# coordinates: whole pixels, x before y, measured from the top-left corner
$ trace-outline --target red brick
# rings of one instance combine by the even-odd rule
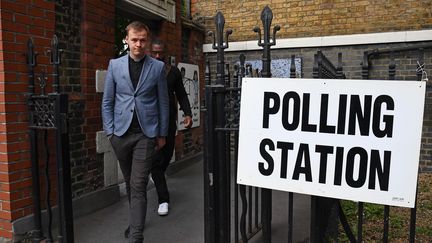
[[[31,175],[30,171],[24,170],[20,171],[14,172],[12,173],[11,171],[8,175],[8,178],[9,180],[5,182],[8,182],[12,184],[14,183],[21,183],[24,179],[28,181],[31,176]],[[16,185],[15,184],[15,188],[17,187],[22,188],[22,186],[20,186],[20,184]],[[24,182],[24,184],[28,183],[29,182]],[[1,172],[0,174],[1,176]],[[12,188],[12,185],[11,186]]]
[[[27,44],[21,43],[15,43],[15,41],[12,42],[14,43],[4,43],[5,45],[5,49],[12,50],[13,50],[18,53],[26,53],[27,49]],[[25,65],[24,62],[23,65]]]
[[[8,152],[10,153],[0,153],[0,163],[4,163],[8,165],[12,165],[13,163],[14,162],[21,161],[26,159],[26,157],[29,157],[28,152],[14,153]]]
[[[0,171],[0,182],[9,182],[9,174],[5,173],[1,173]]]
[[[45,18],[51,20],[55,20],[55,15],[54,11],[45,10],[44,12]],[[52,21],[53,25],[54,28],[54,21]]]
[[[10,81],[14,81],[16,78],[16,73],[8,72],[3,72],[0,76],[0,84],[1,82]],[[4,85],[0,85],[2,87],[4,87]],[[3,90],[0,91],[4,92],[4,88]]]
[[[15,38],[15,33],[12,31],[2,31],[0,37],[1,40],[4,41],[13,42]]]
[[[20,199],[12,202],[8,205],[7,204],[5,205],[10,207],[12,211],[24,208],[32,205],[32,199],[31,197],[27,197],[27,198]],[[3,210],[8,210],[7,208]],[[2,205],[3,207],[3,202]]]
[[[1,203],[1,210],[6,211],[11,211],[11,203],[8,201],[4,201],[2,202]]]
[[[33,21],[33,26],[41,27],[45,28],[54,27],[50,25],[52,25],[52,21],[48,19],[44,18],[34,18]]]
[[[44,28],[38,27],[34,27],[30,28],[28,33],[32,35],[39,36],[43,36],[47,37],[47,35]]]
[[[27,33],[29,28],[28,27],[27,25],[20,23],[13,22],[11,21],[3,20],[2,23],[2,29],[5,31],[12,31],[18,33]]]
[[[8,168],[9,172],[13,172],[19,170],[26,169],[30,169],[31,167],[31,162],[29,161],[21,161],[23,162],[10,163],[8,164]]]
[[[18,34],[18,32],[15,36],[15,42],[18,43],[23,43],[27,45],[27,44],[29,37],[28,35],[24,34]]]
[[[33,213],[33,211],[31,207],[26,207],[28,208],[24,208],[23,211],[24,216],[25,216],[29,215]]]
[[[0,183],[0,191],[10,191],[10,184],[8,183]]]
[[[19,209],[21,210],[12,211],[11,216],[11,220],[14,220],[20,218],[24,216],[24,212],[23,209]]]
[[[12,213],[8,211],[6,211],[0,210],[0,218],[2,219],[6,219],[11,220],[12,218]],[[0,231],[1,233],[1,229]]]
[[[26,5],[19,4],[12,2],[2,1],[1,4],[2,9],[6,9],[11,11],[13,12],[27,14],[27,9]]]
[[[13,191],[20,189],[26,188],[32,185],[32,182],[30,177],[29,179],[20,181],[13,183],[10,184],[10,188],[12,192]]]
[[[46,14],[45,10],[31,6],[29,6],[28,10],[28,14],[29,16],[38,17],[46,18],[47,17]],[[51,19],[50,17],[49,19]]]
[[[34,6],[42,9],[47,10],[54,11],[55,6],[56,5],[48,1],[34,1]]]
[[[20,23],[29,25],[33,25],[32,17],[27,15],[15,13],[13,16],[16,23]]]
[[[4,220],[0,220],[0,228],[6,230],[11,231],[12,229],[12,223],[8,221]]]
[[[14,12],[13,11],[9,11],[4,9],[4,11],[2,8],[1,17],[2,19],[6,20],[13,21],[14,16]]]
[[[0,172],[4,172],[8,173],[9,171],[9,167],[7,163],[0,163]]]
[[[23,83],[8,83],[3,86],[4,88],[2,92],[26,92],[28,88],[27,84]]]
[[[10,193],[6,192],[0,191],[0,200],[7,201],[11,200],[10,199]]]
[[[0,229],[0,237],[3,237],[11,239],[13,236],[13,234],[11,230]]]
[[[4,163],[9,161],[9,158],[7,153],[0,153],[0,163]]]

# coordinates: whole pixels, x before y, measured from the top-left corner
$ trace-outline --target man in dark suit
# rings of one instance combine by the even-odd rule
[[[129,54],[116,59],[110,60],[106,77],[102,105],[102,116],[104,130],[111,143],[120,165],[125,181],[130,207],[129,219],[130,231],[129,243],[144,242],[143,233],[146,215],[147,203],[146,189],[151,168],[158,150],[165,145],[168,132],[168,95],[164,64],[145,54],[150,32],[146,25],[135,20],[126,27],[127,34],[125,39],[129,47]]]
[[[165,63],[166,73],[166,78],[168,83],[169,105],[169,124],[168,135],[166,141],[166,146],[160,151],[161,155],[155,165],[151,172],[152,176],[158,195],[158,203],[159,201],[158,213],[161,217],[167,215],[169,211],[169,194],[165,176],[165,172],[169,164],[172,157],[175,145],[175,136],[177,128],[177,100],[185,115],[183,121],[186,128],[190,128],[192,125],[192,113],[187,94],[183,85],[182,76],[178,68],[165,60],[165,53],[164,44],[159,40],[157,39],[152,42],[151,51],[151,56]]]

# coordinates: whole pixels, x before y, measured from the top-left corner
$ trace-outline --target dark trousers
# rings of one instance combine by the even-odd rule
[[[130,209],[129,210],[130,232],[129,243],[143,242],[143,234],[146,216],[147,204],[147,193],[146,195],[149,174],[154,160],[155,153],[156,139],[147,137],[142,133],[133,133],[127,132],[126,134],[120,137],[114,135],[111,139],[111,143],[118,160],[125,180]]]
[[[169,124],[168,136],[166,138],[166,145],[162,148],[158,157],[158,161],[155,161],[154,166],[151,171],[153,180],[157,191],[159,204],[166,202],[169,203],[169,193],[167,185],[165,176],[165,172],[169,164],[172,157],[175,145],[176,121],[172,119]]]

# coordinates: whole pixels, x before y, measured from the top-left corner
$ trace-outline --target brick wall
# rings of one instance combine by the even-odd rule
[[[231,37],[232,41],[254,40],[258,37],[252,30],[254,26],[263,26],[259,17],[263,8],[267,5],[272,9],[274,17],[273,24],[282,26],[277,35],[281,38],[339,35],[367,33],[432,29],[432,1],[428,0],[410,1],[401,0],[387,1],[358,0],[332,1],[295,0],[291,1],[279,0],[255,1],[223,1],[201,0],[192,0],[192,10],[194,15],[206,18],[206,26],[214,26],[213,17],[218,9],[223,12],[226,20],[226,28],[234,29],[234,33]]]
[[[37,73],[44,69],[51,70],[47,68],[48,58],[43,55],[45,47],[49,46],[54,33],[55,16],[53,3],[42,1],[1,1],[0,28],[0,39],[2,44],[0,48],[0,173],[0,241],[6,241],[12,237],[11,221],[29,214],[31,210],[32,201],[31,196],[31,181],[28,133],[28,116],[25,98],[28,81],[27,68],[24,54],[27,49],[27,41],[29,37],[33,37],[36,46],[35,51],[39,53]]]
[[[61,91],[69,94],[69,118],[70,150],[72,169],[73,192],[75,197],[95,190],[103,186],[103,161],[96,155],[95,142],[95,133],[100,130],[100,94],[95,93],[94,78],[96,69],[106,69],[109,59],[114,55],[106,50],[114,50],[114,16],[115,2],[99,1],[83,2],[78,0],[49,2],[41,1],[1,1],[0,58],[0,241],[8,242],[12,237],[12,221],[32,213],[30,157],[28,134],[28,116],[25,98],[28,82],[27,66],[24,54],[27,50],[27,41],[29,37],[33,38],[38,55],[36,73],[46,71],[49,75],[52,71],[46,52],[55,33],[59,39],[59,46],[63,51],[60,72]],[[50,168],[51,180],[55,183],[55,163],[52,158]],[[56,189],[52,188],[51,205],[55,205]],[[44,199],[45,180],[41,178],[41,195]],[[47,92],[51,91],[52,77],[48,76]],[[48,139],[49,144],[54,144],[53,138]],[[41,135],[38,142],[43,143]],[[39,160],[43,167],[43,160]],[[44,169],[40,167],[42,175]]]
[[[315,48],[304,48],[280,49],[272,51],[272,59],[279,59],[290,58],[292,54],[302,59],[302,78],[313,78],[312,74],[314,55],[319,49],[336,65],[338,60],[337,56],[339,52],[343,52],[343,70],[348,79],[362,79],[361,72],[362,71],[361,64],[364,51],[368,51],[376,49],[389,48],[406,47],[414,44],[403,43],[403,44],[397,43],[393,44],[362,45],[352,46],[327,47]],[[428,85],[426,92],[426,97],[424,111],[423,129],[420,159],[420,171],[425,172],[432,172],[432,86]],[[396,80],[417,80],[416,73],[418,51],[403,51],[405,52],[395,53],[396,73]],[[390,60],[388,53],[371,59],[370,79],[387,80]],[[432,73],[432,49],[424,49],[424,56],[425,70],[428,74]],[[226,63],[230,64],[231,70],[234,64],[238,62],[240,53],[236,52],[227,52],[225,55]],[[262,51],[251,51],[243,53],[246,55],[246,60],[261,60],[262,56]],[[211,64],[211,70],[216,70],[216,54],[212,53],[207,56]],[[214,73],[211,77],[215,77]]]
[[[200,82],[201,92],[203,91],[204,83],[204,62],[202,46],[204,39],[204,33],[181,23],[188,20],[181,17],[181,7],[176,7],[176,24],[166,21],[162,21],[159,31],[155,35],[166,43],[166,54],[170,56],[175,56],[176,60],[176,63],[183,62],[198,65],[200,72]],[[202,151],[203,133],[203,116],[201,116],[201,125],[195,128],[179,131],[176,137],[175,156],[175,160],[180,160],[194,155],[198,152]],[[182,47],[180,44],[182,41],[182,34],[188,33],[187,40],[188,40],[187,45],[188,53],[182,53]],[[181,0],[176,0],[176,6],[181,6]],[[202,98],[204,94],[200,94]]]
[[[64,50],[62,54],[62,64],[60,68],[61,87],[62,91],[69,94],[69,129],[70,143],[72,191],[74,196],[76,196],[92,190],[94,186],[87,187],[88,182],[86,170],[93,180],[100,180],[103,175],[100,168],[99,174],[95,174],[93,169],[88,168],[96,164],[96,159],[91,159],[87,160],[88,157],[85,150],[84,143],[86,136],[83,132],[83,127],[85,122],[84,111],[86,104],[84,96],[81,92],[82,88],[80,75],[81,71],[81,57],[80,53],[81,49],[81,31],[80,27],[82,16],[80,5],[80,1],[56,1],[56,32],[59,38],[60,45]],[[101,186],[100,182],[89,184]],[[99,162],[99,168],[103,164]]]
[[[176,142],[176,158],[181,158],[183,154],[188,155],[192,155],[203,150],[203,137],[204,119],[205,121],[204,113],[201,113],[200,126],[192,129],[183,130],[183,132],[179,132],[179,138]],[[204,37],[202,33],[198,31],[191,31],[189,35],[188,48],[188,53],[189,63],[195,64],[199,66],[200,76],[200,95],[201,101],[204,96],[204,74],[205,68],[204,64],[205,59],[203,53],[202,44],[204,41]]]
[[[70,159],[72,168],[72,190],[75,197],[100,189],[104,186],[103,157],[96,153],[96,132],[102,129],[100,109],[102,94],[96,93],[95,82],[95,72],[99,69],[107,69],[109,59],[114,57],[115,8],[116,4],[114,0],[84,1],[77,0],[43,1],[5,1],[0,1],[0,165],[0,242],[9,242],[13,235],[11,222],[32,213],[31,176],[30,148],[28,138],[28,115],[25,95],[28,89],[28,73],[25,56],[28,38],[32,37],[36,46],[35,50],[39,55],[37,60],[38,64],[35,73],[45,71],[49,74],[47,92],[51,91],[52,78],[50,75],[53,71],[46,53],[54,33],[59,37],[59,47],[63,49],[60,68],[60,82],[61,92],[69,94],[69,111]],[[187,136],[180,132],[177,140],[178,150],[176,154],[178,159],[193,155],[194,152],[202,150],[196,144],[202,144],[202,128],[195,128],[187,132]],[[178,43],[181,37],[182,24],[180,18],[180,8],[177,8],[177,20],[175,24],[161,20],[159,34],[167,43]],[[193,63],[200,65],[201,75],[204,69],[201,65],[203,34],[192,31],[191,35],[193,51],[189,60]],[[168,50],[179,62],[182,49],[177,45],[168,45]],[[55,185],[55,161],[52,157],[49,172]],[[51,197],[51,206],[55,205],[56,197],[56,189],[53,185]],[[44,198],[45,181],[41,177],[41,196]],[[51,146],[56,142],[50,137],[48,142]],[[42,175],[44,170],[42,161],[40,170]],[[40,136],[38,143],[44,142]],[[45,207],[44,199],[41,207]],[[50,155],[55,158],[55,152]],[[180,7],[180,0],[176,3]]]
[[[420,170],[427,172],[432,172],[432,87],[428,87],[426,95],[424,115],[423,126],[422,140],[420,160],[421,164],[420,165]],[[429,65],[429,74],[432,68],[431,69]]]
[[[115,1],[79,1],[64,1],[63,8],[67,11],[64,19],[65,24],[72,27],[65,28],[65,42],[69,42],[70,48],[68,61],[65,65],[65,86],[70,96],[70,136],[72,176],[72,189],[74,197],[97,190],[104,186],[103,163],[103,157],[96,154],[96,132],[101,130],[101,112],[100,108],[101,94],[96,92],[95,83],[95,73],[97,69],[106,69],[110,58],[114,58]]]
[[[101,122],[100,113],[100,94],[95,93],[95,69],[106,69],[109,59],[114,56],[114,2],[109,3],[101,1],[82,4],[79,0],[71,1],[56,1],[56,32],[59,37],[60,45],[64,49],[61,68],[61,90],[69,94],[69,113],[70,159],[71,163],[72,191],[74,197],[94,191],[104,186],[103,163],[103,157],[96,154],[95,147],[95,135],[99,128]],[[113,50],[111,53],[105,50]]]

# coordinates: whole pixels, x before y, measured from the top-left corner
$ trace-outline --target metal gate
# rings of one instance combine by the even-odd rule
[[[53,69],[52,78],[52,93],[46,93],[48,76],[45,70],[35,75],[35,69],[37,66],[37,54],[34,50],[34,44],[32,39],[28,39],[26,58],[29,71],[28,76],[29,80],[28,89],[27,103],[29,111],[29,134],[31,146],[32,184],[34,227],[30,237],[33,242],[39,242],[43,240],[46,242],[54,242],[55,238],[57,242],[70,243],[74,243],[71,183],[69,152],[69,145],[68,122],[67,116],[68,110],[68,95],[59,93],[59,75],[60,55],[62,50],[59,50],[57,36],[54,36],[51,43],[51,49],[47,52]],[[51,198],[52,182],[50,178],[50,164],[52,151],[55,155],[57,183],[58,233],[54,238],[52,231],[53,226]],[[40,160],[44,161],[44,167],[45,201],[47,230],[44,234],[42,225],[41,204],[40,171],[39,172]],[[51,148],[49,141],[51,134],[54,141],[55,149]],[[38,82],[38,88],[35,84],[36,79]]]
[[[257,233],[262,232],[262,241],[266,243],[272,242],[271,222],[272,204],[272,190],[241,185],[236,184],[236,177],[241,85],[243,77],[272,77],[270,68],[271,58],[270,47],[276,44],[276,33],[280,28],[276,25],[271,32],[270,28],[273,17],[271,9],[267,6],[262,10],[261,17],[263,25],[263,36],[259,27],[253,28],[258,36],[258,45],[262,47],[262,70],[252,70],[251,66],[245,66],[245,55],[241,54],[232,74],[229,65],[225,64],[224,51],[228,46],[228,38],[233,30],[224,31],[225,20],[222,13],[218,12],[215,17],[216,31],[208,33],[213,39],[213,49],[217,50],[216,76],[212,75],[210,62],[207,61],[205,72],[205,102],[203,108],[206,117],[204,142],[205,146],[204,156],[205,242],[210,243],[248,242]],[[335,199],[311,196],[310,242],[321,242],[325,239],[338,242],[338,226],[340,222],[350,242],[362,242],[363,238],[362,234],[364,207],[362,202],[357,202],[357,235],[355,236],[346,218],[341,206],[340,200]],[[430,45],[421,45],[408,48],[396,49],[376,50],[365,52],[362,67],[362,79],[369,79],[370,60],[383,53],[390,53],[391,59],[388,72],[390,80],[395,78],[395,70],[394,53],[400,51],[419,50],[417,78],[421,78],[422,57],[424,48],[431,48]],[[338,53],[338,65],[333,65],[322,52],[318,51],[314,56],[313,77],[323,79],[345,79],[342,66],[342,54]],[[288,237],[287,242],[293,242],[293,193],[288,192],[288,212],[287,225]],[[383,231],[382,242],[388,242],[389,216],[390,206],[384,206]],[[409,241],[414,243],[415,235],[416,208],[412,208],[411,216]],[[290,78],[296,78],[296,69],[293,55],[291,59]]]

